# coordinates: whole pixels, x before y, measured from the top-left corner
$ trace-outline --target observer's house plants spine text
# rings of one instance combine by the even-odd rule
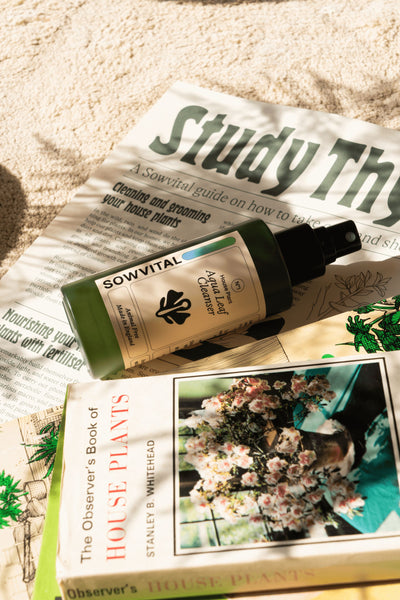
[[[273,366],[133,379],[70,384],[68,391],[56,574],[64,600],[102,596],[114,598],[141,599],[211,595],[395,579],[400,568],[400,525],[398,465],[399,352]]]

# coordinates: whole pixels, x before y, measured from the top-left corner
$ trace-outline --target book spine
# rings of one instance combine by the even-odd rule
[[[94,576],[79,576],[58,580],[63,600],[74,600],[85,598],[103,597],[128,600],[156,600],[170,598],[213,596],[232,593],[239,594],[264,591],[268,592],[353,583],[358,580],[366,583],[393,580],[398,576],[399,561],[392,555],[384,553],[381,560],[377,563],[372,564],[361,557],[353,557],[351,562],[344,556],[340,556],[335,559],[325,560],[326,566],[310,565],[310,559],[295,559],[289,558],[278,561],[258,561],[250,565],[205,566],[171,571],[153,571],[138,573],[118,573]]]

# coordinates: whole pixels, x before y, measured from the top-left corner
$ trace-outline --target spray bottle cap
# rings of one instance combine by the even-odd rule
[[[358,231],[354,222],[349,220],[327,227],[312,228],[307,224],[302,224],[293,228],[274,234],[279,246],[288,270],[292,285],[302,283],[324,274],[326,265],[332,263],[338,258],[352,253],[361,249],[361,242]]]

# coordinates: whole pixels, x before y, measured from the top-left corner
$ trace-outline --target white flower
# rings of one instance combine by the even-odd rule
[[[306,466],[310,466],[316,459],[316,455],[315,451],[311,450],[305,450],[299,453],[299,461],[301,465]]]
[[[237,456],[233,458],[234,463],[238,466],[238,467],[247,469],[248,468],[253,464],[253,459],[252,457],[247,455],[242,455],[244,456]]]
[[[252,487],[256,486],[259,482],[258,475],[254,472],[247,471],[242,475],[241,480],[243,485]]]
[[[201,415],[199,414],[193,413],[193,414],[182,421],[182,425],[190,428],[195,429],[202,424],[203,424],[203,419]]]
[[[224,403],[221,397],[216,396],[212,396],[214,397],[204,399],[201,406],[207,410],[212,411],[218,412],[222,410],[224,407]]]
[[[242,515],[248,514],[257,510],[258,506],[256,501],[250,494],[246,494],[244,498],[238,499],[237,498],[236,506],[237,512]]]
[[[236,393],[234,398],[232,402],[232,408],[240,408],[249,401],[249,398],[245,395],[241,393]]]
[[[274,505],[275,503],[275,498],[272,494],[266,493],[264,493],[259,496],[258,501],[258,505],[263,509],[268,509]]]
[[[189,452],[192,451],[204,450],[206,447],[206,443],[204,439],[198,436],[194,436],[187,439],[185,443],[185,447]]]
[[[292,531],[294,531],[298,532],[302,531],[303,527],[301,520],[293,517],[290,513],[285,513],[287,514],[282,515],[282,524],[287,528]]]
[[[291,478],[296,479],[301,476],[303,469],[299,464],[293,463],[291,464],[290,464],[287,470],[287,474],[288,478]]]
[[[283,427],[278,439],[278,443],[275,448],[280,452],[288,454],[294,453],[297,449],[302,436],[300,432],[294,427],[289,427],[291,428]]]
[[[345,498],[341,497],[337,497],[334,502],[333,507],[336,512],[350,516],[350,517],[363,507],[365,503],[364,499],[362,498],[360,494],[355,494],[354,496]]]
[[[315,504],[319,503],[324,495],[324,491],[321,489],[317,489],[315,490],[310,492],[306,494],[305,498],[312,504]]]
[[[270,472],[273,473],[282,471],[282,470],[287,464],[287,462],[277,456],[275,456],[267,461],[266,465]]]

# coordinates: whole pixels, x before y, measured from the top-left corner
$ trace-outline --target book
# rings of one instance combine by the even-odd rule
[[[111,597],[158,598],[296,590],[327,585],[390,581],[398,576],[400,561],[400,526],[397,423],[399,406],[398,383],[399,352],[370,355],[176,375],[71,384],[68,388],[56,574],[63,598],[89,597],[101,594]]]
[[[262,218],[274,233],[300,223],[309,223],[314,227],[348,219],[355,221],[362,236],[363,250],[356,262],[342,262],[328,268],[326,276],[296,290],[294,307],[271,322],[264,322],[247,331],[208,342],[184,352],[167,353],[165,357],[116,375],[134,377],[169,372],[207,356],[265,338],[378,299],[390,297],[399,292],[397,191],[400,166],[398,160],[399,132],[361,121],[321,112],[251,101],[184,83],[176,82],[115,148],[43,233],[0,281],[0,421],[5,422],[61,403],[67,383],[86,380],[88,376],[85,364],[61,305],[60,286],[83,276],[187,241],[254,217]]]
[[[48,498],[48,504],[43,531],[42,546],[35,576],[33,596],[25,595],[33,600],[61,600],[61,593],[56,578],[55,560],[57,551],[59,506],[60,498],[64,424],[62,420],[59,431],[59,436]],[[321,588],[315,588],[311,590],[284,592],[259,592],[248,595],[226,594],[215,596],[215,600],[357,600],[361,597],[365,600],[379,600],[383,597],[387,600],[398,600],[400,589],[400,583],[384,583],[378,585],[342,586],[331,589]],[[3,600],[12,600],[9,595]],[[214,598],[207,596],[208,600]]]
[[[399,336],[395,327],[400,315],[397,296],[351,311],[284,333],[268,340],[260,340],[231,351],[221,352],[216,356],[196,362],[196,369],[229,368],[240,361],[246,364],[274,363],[307,358],[319,358],[325,355],[341,355],[352,353],[356,350],[362,353],[374,351],[396,349]],[[35,516],[34,523],[43,523],[46,511],[48,487],[52,476],[52,472],[45,478],[48,468],[44,461],[47,449],[50,459],[55,451],[53,428],[60,422],[62,406],[58,406],[3,424],[0,433],[2,453],[2,465],[7,475],[20,482],[20,489],[34,488],[28,482],[36,481],[35,487],[47,488],[40,496],[41,515]],[[17,533],[21,528],[21,522],[17,517],[16,521],[9,520],[0,532],[0,545],[3,557],[2,564],[2,577],[5,586],[4,597],[0,590],[0,597],[9,600],[15,596],[10,587],[11,580],[16,595],[29,598],[35,578],[43,528],[29,524],[31,536],[25,546],[29,551],[29,560],[24,559]],[[24,495],[20,497],[22,515],[32,496]],[[353,326],[358,317],[358,331],[348,332],[347,324]],[[38,460],[29,463],[29,459],[36,454]],[[44,452],[42,459],[37,452],[42,447]],[[193,362],[188,362],[186,369],[194,367]],[[356,335],[363,332],[365,337],[358,335],[356,344]],[[331,345],[331,340],[342,341]],[[49,432],[40,434],[44,427]],[[44,548],[48,555],[48,542]],[[28,526],[25,522],[24,529],[28,532]],[[46,568],[46,582],[49,574]]]
[[[369,305],[319,321],[317,325],[308,325],[277,336],[281,345],[276,346],[275,338],[259,341],[241,347],[241,355],[237,354],[239,350],[221,352],[217,356],[200,360],[195,364],[198,370],[215,367],[222,368],[232,367],[238,360],[247,361],[255,360],[253,364],[281,362],[307,358],[320,358],[325,355],[331,357],[340,349],[340,356],[351,354],[356,350],[362,353],[396,349],[396,335],[393,339],[393,326],[400,317],[399,307],[394,297],[376,304]],[[57,543],[58,514],[62,458],[58,455],[54,467],[43,534],[42,550],[35,577],[35,593],[32,600],[56,600],[61,594],[55,575],[55,559]],[[327,600],[346,597],[357,600],[362,593],[366,600],[381,598],[383,594],[386,599],[397,598],[400,590],[400,584],[385,584],[378,585],[365,585],[361,588],[357,587],[349,587],[330,590],[319,590],[318,599]],[[267,599],[272,600],[307,600],[318,597],[316,590],[307,592],[276,593],[265,596],[263,592],[256,594],[257,600]],[[367,338],[355,343],[357,331],[350,334],[346,325],[353,324],[357,316],[361,320],[359,324]],[[388,335],[379,335],[383,346],[379,345],[377,336],[373,329],[384,332]],[[62,453],[61,430],[57,448],[58,454]],[[230,597],[240,600],[241,596],[231,594]],[[342,343],[331,344],[332,340],[342,340]],[[375,336],[376,343],[371,342],[371,335]],[[3,443],[4,447],[8,448],[8,443]]]
[[[312,324],[284,333],[272,338],[251,343],[231,351],[220,352],[217,356],[200,360],[195,363],[196,370],[216,368],[230,368],[240,360],[246,364],[271,364],[275,362],[337,356],[339,351],[340,356],[352,354],[355,350],[361,353],[374,352],[396,348],[399,335],[393,327],[400,318],[400,310],[395,297],[319,321],[316,325]],[[57,543],[57,523],[52,513],[58,515],[61,469],[61,458],[55,461],[54,469],[47,480],[48,485],[52,477],[48,500],[48,505],[44,525],[42,550],[35,574],[31,581],[30,590],[35,580],[35,593],[34,600],[53,600],[61,595],[55,577],[55,558]],[[389,589],[395,595],[400,591],[400,584],[384,584],[384,591],[379,592],[381,586],[368,586],[363,588],[363,594],[368,598],[375,598],[375,593],[388,599]],[[18,421],[3,426],[2,446],[6,454],[10,457],[9,446],[22,449],[15,441],[15,435],[3,435],[10,428],[21,429]],[[353,326],[358,316],[360,333],[362,330],[366,338],[356,337],[359,331],[348,332],[348,325]],[[41,413],[24,418],[21,422],[26,421],[42,423]],[[329,591],[323,590],[324,598],[339,598],[340,591]],[[36,531],[36,548],[40,548],[42,532]],[[8,544],[3,536],[0,541],[3,552],[7,552]],[[56,451],[62,452],[61,429]],[[61,413],[61,406],[54,413],[54,420],[58,421]],[[289,600],[300,600],[295,592],[291,592]],[[47,496],[41,500],[44,514],[46,508]],[[23,573],[21,569],[20,586],[24,590]],[[274,594],[272,600],[280,600],[282,594]],[[32,442],[37,441],[31,434],[28,439]],[[11,600],[10,590],[4,600]],[[187,368],[194,367],[193,362],[188,362]],[[332,340],[343,340],[333,345]],[[312,597],[302,595],[301,600]],[[346,592],[349,596],[351,591],[347,588]],[[52,414],[52,409],[48,409],[47,413]],[[54,573],[50,578],[51,567]],[[26,599],[30,595],[26,590]],[[358,588],[353,588],[356,595]],[[182,366],[180,372],[186,371]],[[20,457],[17,452],[14,457]],[[19,458],[14,462],[17,465]]]

